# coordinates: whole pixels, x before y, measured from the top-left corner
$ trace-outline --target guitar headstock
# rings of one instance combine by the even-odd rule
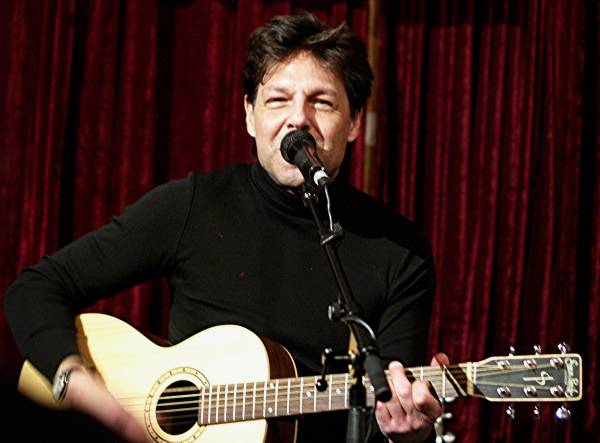
[[[485,398],[493,402],[539,402],[576,401],[582,399],[582,363],[580,355],[571,353],[555,354],[514,355],[491,357],[481,361],[472,363],[471,395]]]

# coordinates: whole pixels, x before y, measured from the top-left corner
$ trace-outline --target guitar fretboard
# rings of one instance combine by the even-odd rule
[[[166,416],[183,415],[189,417],[193,414],[197,414],[197,422],[201,425],[205,425],[288,416],[349,409],[349,390],[353,382],[350,374],[331,374],[326,377],[327,389],[321,392],[317,390],[316,385],[319,376],[280,379],[265,381],[205,386],[203,389],[173,388],[165,390],[157,409],[157,414]],[[439,397],[454,397],[467,395],[465,369],[461,364],[447,367],[422,367],[405,369],[410,380],[429,380]],[[366,378],[364,382],[367,392],[367,405],[371,407],[374,403],[373,389]]]

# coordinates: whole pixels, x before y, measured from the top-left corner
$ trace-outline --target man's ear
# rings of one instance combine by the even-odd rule
[[[352,117],[351,118],[350,130],[347,138],[347,142],[351,143],[352,142],[357,138],[359,134],[362,116],[364,108],[359,111]]]
[[[246,114],[246,128],[248,133],[251,137],[255,137],[255,130],[253,110],[253,105],[249,101],[246,94],[244,97],[244,106]]]

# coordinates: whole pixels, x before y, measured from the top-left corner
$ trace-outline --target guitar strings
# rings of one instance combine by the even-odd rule
[[[265,388],[265,381],[256,382],[256,390],[253,389],[254,382],[224,384],[216,385],[212,385],[212,396],[216,398],[218,389],[220,395],[224,395],[225,389],[220,387],[227,387],[230,394],[235,390],[242,396],[241,390],[236,387],[246,385],[246,396],[252,395],[255,391],[257,395],[263,395]],[[470,377],[466,374],[461,372],[457,374],[451,371],[457,367],[444,369],[440,368],[434,372],[423,372],[423,378],[432,382],[432,384],[443,382],[444,378],[452,377],[452,381],[469,381]],[[279,392],[286,391],[281,394],[287,395],[287,381],[291,380],[290,389],[290,394],[294,394],[299,395],[300,391],[307,392],[313,392],[304,388],[300,389],[300,384],[297,378],[279,379]],[[509,372],[505,369],[501,369],[494,366],[490,366],[487,371],[476,370],[476,375],[478,379],[476,384],[491,384],[480,379],[481,377],[505,374]],[[194,385],[193,387],[184,387],[168,388],[163,391],[163,394],[193,392],[197,392],[202,389]],[[330,385],[340,385],[346,388],[347,384],[345,379],[339,379],[346,374],[335,374],[328,377]],[[532,368],[524,367],[512,367],[509,373],[514,375],[520,372],[530,372]],[[273,392],[275,381],[266,381],[269,385],[266,390],[269,391],[267,395],[276,395]],[[210,386],[204,387],[205,395],[210,396],[207,390]],[[548,364],[547,366],[538,366],[538,369],[551,368]],[[179,398],[176,394],[165,398]],[[421,379],[413,373],[414,379]],[[313,382],[304,385],[309,387]],[[324,394],[316,390],[320,396]],[[121,400],[128,400],[125,396]],[[454,388],[451,384],[448,388]],[[233,390],[228,388],[234,386]],[[315,380],[319,378],[316,375]]]
[[[277,416],[284,415],[290,400],[295,404],[300,404],[300,393],[303,392],[302,400],[304,412],[310,412],[316,402],[324,411],[330,408],[323,408],[324,403],[329,404],[329,397],[331,392],[331,410],[344,407],[346,399],[345,392],[347,385],[346,380],[339,380],[339,374],[329,376],[329,391],[320,392],[311,390],[310,391],[290,388],[288,396],[285,382],[279,385],[280,395],[275,402],[274,398],[278,396],[273,392],[274,388],[269,386],[265,395],[264,382],[258,382],[254,391],[254,382],[249,383],[253,388],[247,389],[245,398],[253,399],[253,401],[245,401],[241,391],[236,397],[236,404],[233,403],[233,392],[229,390],[227,402],[225,396],[225,390],[220,390],[220,386],[233,386],[233,384],[227,385],[219,385],[217,390],[214,384],[212,393],[204,388],[204,402],[200,400],[202,394],[198,387],[190,388],[167,388],[163,393],[196,391],[192,394],[163,395],[161,398],[169,400],[186,399],[181,402],[161,403],[161,406],[181,406],[175,409],[160,409],[156,414],[167,415],[173,412],[179,417],[182,411],[191,410],[198,412],[202,410],[215,411],[213,420],[207,420],[207,424],[220,422],[218,412],[223,411],[222,417],[228,414],[238,422],[245,415],[242,407],[253,410],[256,418],[256,411],[259,410],[258,419],[269,415],[259,412],[266,410],[267,404],[279,410]],[[510,383],[505,385],[510,387],[523,388],[525,384]],[[129,398],[136,401],[131,406],[143,406],[139,398]],[[307,392],[317,392],[317,398],[305,396]],[[487,385],[495,384],[478,380],[478,384]],[[539,386],[539,390],[549,390],[550,386]],[[494,373],[502,372],[497,367],[492,367]],[[121,398],[122,403],[126,406],[128,398]],[[524,368],[520,371],[529,371],[529,368]],[[181,408],[186,405],[193,406],[189,408]],[[242,382],[234,386],[244,385]],[[244,407],[239,403],[245,402]],[[289,415],[296,415],[296,411]],[[296,383],[295,388],[300,387]],[[340,401],[343,397],[344,401]],[[244,419],[252,419],[248,417]]]

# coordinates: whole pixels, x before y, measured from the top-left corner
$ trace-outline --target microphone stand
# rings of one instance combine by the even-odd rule
[[[349,395],[350,403],[346,439],[347,443],[363,443],[366,435],[368,412],[366,405],[366,390],[363,383],[363,377],[366,373],[369,377],[376,399],[380,401],[388,401],[391,397],[391,393],[377,349],[375,336],[371,328],[362,318],[362,313],[358,304],[353,295],[335,248],[339,242],[342,235],[339,225],[333,231],[324,226],[316,206],[318,198],[314,191],[314,187],[310,187],[305,184],[301,186],[301,197],[305,206],[309,207],[317,226],[321,245],[325,252],[339,290],[338,302],[329,306],[329,317],[331,321],[341,321],[347,325],[358,346],[358,354],[335,359],[349,361],[353,375],[353,380]],[[317,389],[323,391],[328,388],[325,379],[326,368],[332,351],[328,349],[324,352],[325,359],[321,378],[317,383]]]

